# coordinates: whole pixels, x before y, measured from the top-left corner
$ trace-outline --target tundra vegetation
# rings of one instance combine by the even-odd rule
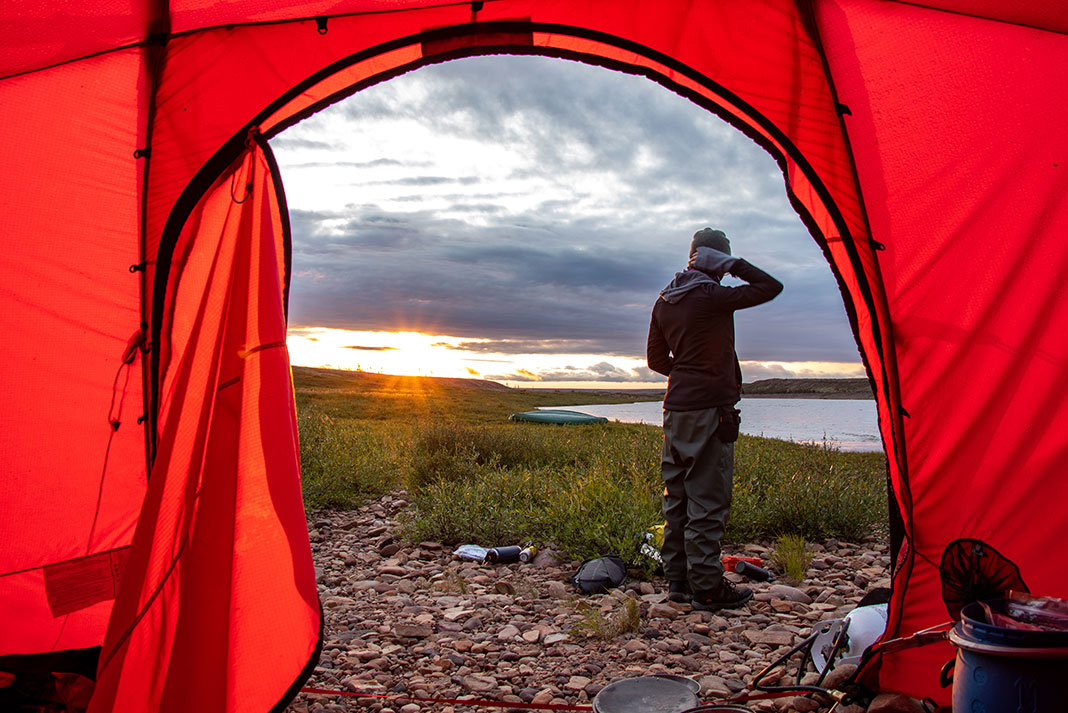
[[[404,491],[411,505],[402,526],[405,536],[414,541],[435,540],[450,545],[474,543],[490,546],[525,543],[549,544],[569,558],[582,559],[613,553],[632,563],[649,562],[639,554],[647,532],[661,522],[659,460],[663,434],[658,427],[615,423],[569,426],[510,422],[509,414],[544,406],[635,401],[634,395],[513,389],[475,380],[391,376],[296,367],[295,376],[305,503],[309,510],[359,507],[365,500],[390,492]],[[883,453],[845,453],[825,445],[803,445],[742,435],[736,445],[734,504],[725,539],[740,543],[794,536],[799,540],[854,539],[885,530],[887,517],[886,464]]]

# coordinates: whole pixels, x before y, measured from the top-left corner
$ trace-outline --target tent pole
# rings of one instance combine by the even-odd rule
[[[143,412],[141,423],[144,429],[146,470],[146,477],[150,476],[156,448],[157,416],[152,410],[152,394],[153,390],[151,360],[146,357],[159,346],[151,341],[151,316],[146,299],[152,288],[148,267],[150,259],[154,265],[155,257],[147,255],[147,214],[152,142],[157,105],[157,95],[166,61],[166,51],[170,33],[169,0],[159,0],[157,13],[152,23],[145,54],[147,70],[151,78],[149,99],[146,114],[145,137],[144,146],[135,151],[135,158],[144,158],[141,185],[139,244],[141,330],[145,333],[141,360]]]

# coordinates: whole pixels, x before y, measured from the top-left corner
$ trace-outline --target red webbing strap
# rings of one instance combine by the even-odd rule
[[[472,699],[447,699],[418,697],[401,694],[378,694],[314,688],[301,688],[302,693],[368,698],[377,698],[397,701],[402,700],[418,703],[438,703],[454,705],[464,705],[480,707],[496,707],[514,709],[547,710],[558,711],[591,711],[592,707],[588,705],[542,704]]]

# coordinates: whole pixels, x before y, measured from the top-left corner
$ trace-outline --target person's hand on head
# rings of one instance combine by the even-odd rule
[[[728,254],[710,247],[700,245],[691,256],[688,267],[692,269],[697,269],[708,274],[717,275],[727,274],[737,259]]]

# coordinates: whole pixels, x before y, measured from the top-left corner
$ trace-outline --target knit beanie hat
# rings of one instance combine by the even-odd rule
[[[690,249],[691,256],[696,251],[698,247],[709,247],[729,255],[731,254],[730,243],[723,231],[706,227],[698,231],[694,234]]]

